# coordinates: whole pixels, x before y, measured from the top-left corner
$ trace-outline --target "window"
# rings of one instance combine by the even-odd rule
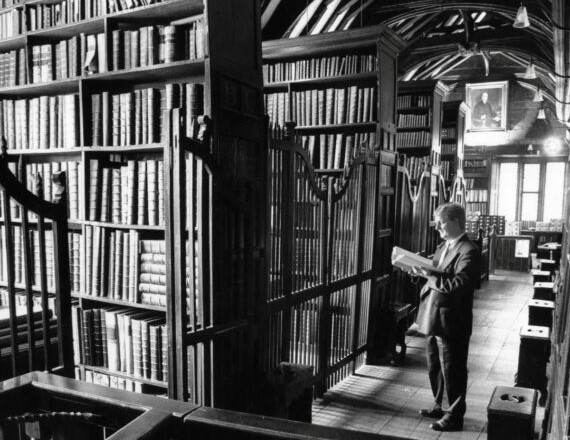
[[[554,161],[546,159],[535,161],[505,161],[500,163],[498,168],[497,205],[496,211],[498,215],[504,215],[507,221],[519,220],[526,221],[547,221],[562,218],[564,198],[566,163],[561,161]]]

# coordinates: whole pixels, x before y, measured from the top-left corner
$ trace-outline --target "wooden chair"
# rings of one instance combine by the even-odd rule
[[[48,202],[28,191],[12,172],[8,159],[4,139],[0,161],[0,288],[3,305],[0,309],[0,380],[35,370],[44,370],[68,376],[73,374],[73,360],[69,262],[65,173],[54,174],[53,179],[56,189],[54,202]],[[42,193],[41,176],[36,177],[36,193]],[[48,286],[48,272],[51,268],[53,284]]]

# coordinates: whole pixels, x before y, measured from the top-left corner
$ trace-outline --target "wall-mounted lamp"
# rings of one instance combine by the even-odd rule
[[[556,154],[557,153],[561,151],[562,147],[562,140],[558,137],[551,136],[544,141],[544,152],[548,155]]]
[[[531,57],[529,64],[527,66],[525,73],[523,77],[525,79],[535,79],[537,78],[535,66],[533,61]]]
[[[514,29],[515,28],[526,28],[530,26],[530,24],[526,7],[521,3],[520,7],[518,9],[515,20],[513,24]]]
[[[540,87],[536,89],[535,95],[533,99],[533,102],[543,102],[544,100],[542,92],[540,88]]]

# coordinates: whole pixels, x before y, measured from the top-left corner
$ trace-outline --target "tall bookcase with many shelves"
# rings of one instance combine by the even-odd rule
[[[343,169],[363,150],[373,150],[386,141],[380,139],[388,123],[393,129],[393,99],[386,98],[393,95],[393,84],[396,73],[396,56],[402,45],[400,40],[387,27],[367,28],[299,38],[263,42],[265,108],[272,126],[283,128],[286,122],[295,122],[297,132],[315,168],[319,170]]]
[[[172,227],[173,207],[171,190],[182,182],[171,183],[171,171],[165,167],[165,155],[172,155],[170,109],[182,108],[185,131],[176,135],[197,144],[217,161],[225,160],[223,171],[230,178],[261,156],[263,139],[259,29],[255,24],[247,31],[236,29],[236,17],[242,23],[258,23],[259,7],[254,0],[238,7],[229,1],[176,0],[147,2],[139,0],[41,2],[1,0],[0,11],[0,59],[0,137],[7,140],[9,156],[20,178],[31,186],[37,173],[46,179],[55,171],[68,171],[70,246],[76,372],[79,378],[116,387],[186,399],[208,392],[189,389],[187,358],[187,331],[179,291],[168,285],[172,270],[168,263],[172,247],[167,230]],[[237,151],[241,145],[241,139],[250,148],[241,158]],[[241,37],[230,41],[224,37],[230,30]],[[198,124],[198,116],[209,115],[209,124]],[[263,173],[257,169],[250,177],[258,182]],[[51,184],[44,185],[44,197],[50,198]],[[202,403],[214,404],[214,396],[207,397]],[[223,246],[214,244],[216,257]],[[264,196],[253,196],[259,204]],[[204,383],[203,387],[211,390],[215,387]],[[260,204],[254,209],[265,212]],[[214,231],[221,226],[213,222]]]
[[[490,161],[488,158],[477,156],[469,156],[465,158],[464,167],[464,171],[466,190],[466,210],[469,215],[473,216],[489,214],[489,195]]]
[[[398,82],[396,148],[400,154],[399,181],[400,198],[396,224],[400,226],[398,234],[401,246],[424,255],[429,255],[434,252],[437,239],[430,227],[435,207],[445,199],[445,189],[441,183],[441,157],[442,103],[448,88],[441,82],[426,81]]]
[[[465,117],[467,110],[467,104],[463,101],[448,101],[443,103],[442,127],[441,142],[441,174],[444,181],[448,196],[448,200],[463,204],[465,203],[463,166],[464,156],[464,141]]]

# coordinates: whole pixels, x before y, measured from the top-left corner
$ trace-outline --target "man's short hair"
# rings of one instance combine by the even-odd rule
[[[457,203],[445,203],[438,206],[435,211],[435,215],[448,220],[457,220],[459,225],[463,229],[465,229],[466,215],[465,210],[463,206]]]

